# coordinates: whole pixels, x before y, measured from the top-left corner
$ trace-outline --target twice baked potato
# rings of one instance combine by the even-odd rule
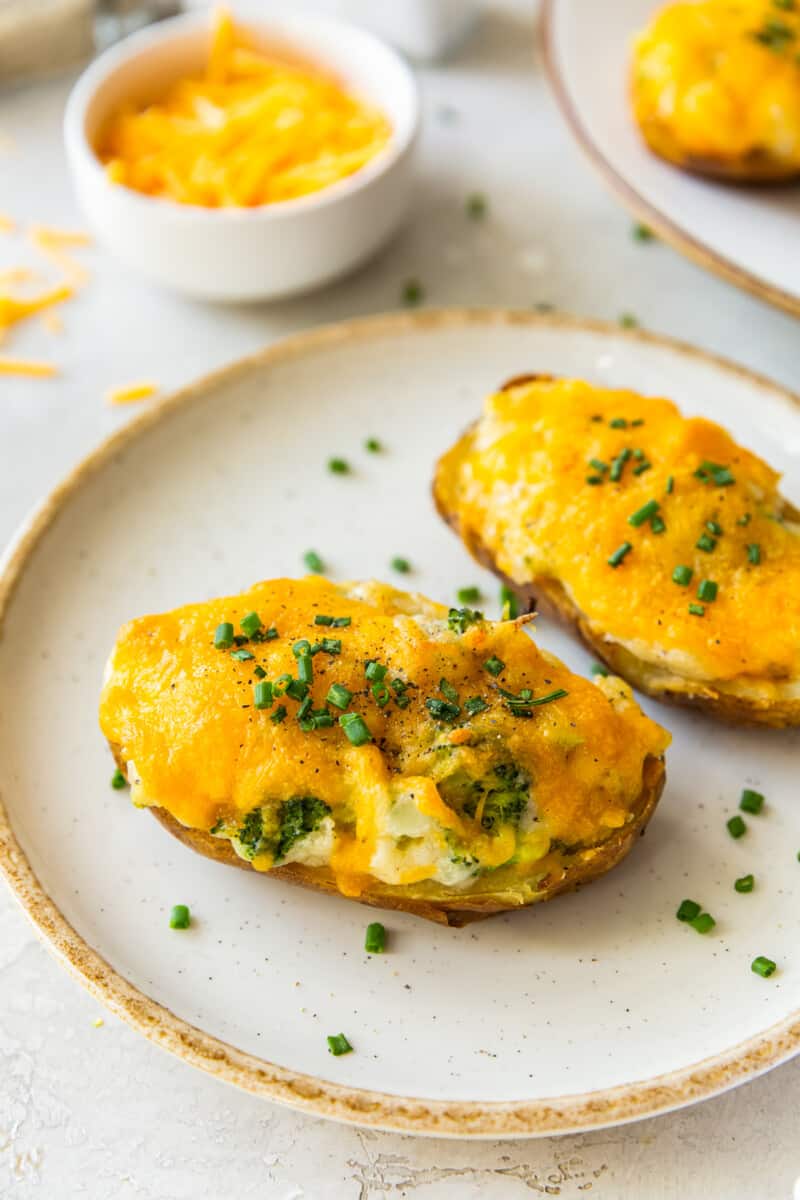
[[[259,583],[247,593],[134,620],[122,628],[109,661],[100,704],[100,725],[139,806],[148,806],[171,832],[203,855],[378,906],[399,909],[452,925],[544,900],[602,874],[624,857],[650,818],[663,786],[667,733],[641,712],[623,680],[578,678],[532,642],[519,621],[489,622],[472,609],[451,609],[376,582],[337,585],[316,577]]]
[[[649,148],[659,156],[691,172],[740,183],[759,183],[790,180],[800,173],[800,5],[792,0],[684,0],[664,6],[634,42],[630,85],[632,108],[637,124]]]
[[[433,484],[436,505],[475,556],[516,587],[523,596],[557,612],[614,671],[652,696],[694,705],[734,721],[782,727],[800,724],[800,515],[778,492],[779,475],[708,419],[685,419],[671,401],[603,388],[578,380],[531,376],[518,378],[487,400],[482,418],[440,459]]]

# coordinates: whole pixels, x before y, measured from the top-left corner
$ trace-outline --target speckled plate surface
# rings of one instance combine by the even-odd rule
[[[800,410],[796,399],[754,376],[675,344],[599,325],[497,312],[378,317],[297,336],[150,409],[83,463],[31,520],[5,558],[0,581],[0,865],[24,907],[63,961],[110,1007],[185,1060],[255,1092],[327,1116],[382,1127],[457,1136],[515,1136],[590,1128],[652,1114],[713,1094],[785,1059],[800,1048],[800,819],[797,733],[742,731],[650,702],[644,706],[674,732],[665,795],[647,836],[622,866],[578,895],[458,931],[388,913],[392,952],[369,960],[361,949],[370,909],[211,863],[188,852],[108,784],[112,762],[97,728],[96,707],[104,661],[120,623],[131,616],[240,589],[259,578],[302,572],[301,554],[311,546],[323,553],[335,578],[386,576],[392,555],[407,555],[416,566],[408,584],[447,602],[457,587],[478,582],[492,598],[497,589],[434,514],[428,486],[435,457],[478,412],[483,394],[509,376],[532,369],[579,376],[675,397],[686,412],[715,416],[786,472],[786,492],[800,502]],[[745,783],[766,792],[768,805],[739,842],[724,829]],[[718,919],[714,934],[703,938],[674,919],[676,904],[686,895],[698,898]],[[579,671],[588,659],[577,643],[542,620],[538,637]],[[168,929],[167,912],[176,901],[190,904],[196,922],[186,934]],[[768,981],[748,969],[755,954],[769,954],[781,967]],[[333,1059],[325,1035],[342,1030],[356,1053]],[[334,478],[324,468],[331,453],[351,459],[353,475]],[[733,879],[752,870],[758,883],[750,896],[734,893]],[[387,450],[373,457],[361,450],[365,435],[379,436]]]
[[[800,315],[800,256],[786,252],[800,237],[800,186],[736,187],[690,175],[652,155],[644,145],[632,117],[627,97],[631,40],[647,23],[658,6],[657,0],[544,0],[542,25],[545,60],[559,105],[572,133],[610,187],[632,211],[688,257],[748,291],[796,315]]]

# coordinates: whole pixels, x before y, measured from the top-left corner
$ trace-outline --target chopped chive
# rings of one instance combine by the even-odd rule
[[[693,574],[693,570],[689,566],[683,565],[678,565],[673,569],[672,576],[672,581],[681,586],[687,586],[691,581]]]
[[[727,821],[726,826],[730,835],[735,839],[739,839],[745,834],[747,827],[743,819],[736,814]]]
[[[355,713],[343,713],[339,718],[339,723],[351,743],[355,746],[360,746],[372,741],[372,736],[366,724],[361,716]]]
[[[275,640],[279,638],[279,634],[277,629],[274,625],[268,628],[263,635],[263,640],[268,641]]]
[[[599,475],[589,475],[585,477],[585,482],[590,485],[595,486],[600,485],[604,483],[604,478]]]
[[[704,532],[695,544],[697,548],[705,552],[710,553],[716,548],[717,541],[708,534]]]
[[[364,448],[371,453],[379,453],[382,449],[382,445],[380,441],[373,437],[365,439]]]
[[[655,234],[648,226],[642,223],[636,223],[632,226],[631,235],[635,241],[645,243],[655,240]]]
[[[280,705],[270,716],[270,719],[273,723],[278,724],[282,722],[287,716],[287,710],[284,705]]]
[[[627,329],[637,328],[639,323],[635,315],[629,312],[624,312],[619,315],[618,320],[621,327]]]
[[[323,561],[319,555],[314,550],[309,550],[303,556],[303,561],[308,570],[316,574],[320,574],[325,570]]]
[[[706,529],[712,534],[718,537],[722,535],[723,530],[719,523],[713,520],[706,521]]]
[[[651,499],[643,505],[628,517],[628,522],[631,526],[638,527],[655,516],[658,511],[660,506],[658,501]]]
[[[306,731],[310,731],[313,727],[313,723],[304,726],[304,723],[311,712],[313,704],[313,699],[310,695],[306,695],[299,707],[296,714],[297,720]]]
[[[588,460],[588,465],[592,467],[597,471],[602,474],[608,471],[609,467],[605,462],[596,458],[592,458]]]
[[[379,922],[372,922],[367,927],[365,937],[365,951],[370,954],[376,954],[385,952],[386,936],[386,931],[384,926]]]
[[[327,466],[330,473],[343,475],[349,473],[351,469],[347,460],[339,457],[333,457],[328,460]]]
[[[333,717],[325,709],[311,713],[311,718],[315,729],[319,728],[332,727],[334,723]]]
[[[700,915],[701,911],[701,905],[690,899],[684,899],[678,907],[676,914],[677,919],[683,922],[690,922]]]
[[[254,659],[254,656],[252,652],[246,649],[238,648],[231,651],[231,658],[238,661],[246,661]]]
[[[419,281],[410,278],[403,286],[401,295],[404,305],[411,307],[419,305],[422,301],[424,297],[424,291]]]
[[[392,559],[390,564],[393,570],[399,573],[404,574],[411,572],[411,565],[408,559],[398,556]]]
[[[628,425],[627,419],[619,417],[610,420],[609,423],[610,428],[619,429],[626,429]]]
[[[437,698],[429,698],[425,700],[425,705],[431,715],[434,719],[446,722],[452,722],[459,716],[460,712],[459,706]]]
[[[465,711],[471,716],[477,715],[480,713],[488,710],[489,706],[483,698],[478,696],[469,698],[465,701],[464,706]]]
[[[365,670],[365,675],[368,680],[375,682],[383,682],[388,671],[387,667],[379,663],[375,660],[370,660],[366,663]]]
[[[693,602],[688,604],[688,612],[692,615],[702,617],[705,613],[704,605]]]
[[[488,208],[487,198],[481,193],[472,193],[467,198],[465,208],[467,216],[475,220],[483,219],[486,215]]]
[[[639,448],[635,448],[632,452],[634,458],[641,461],[644,457],[644,451]]]
[[[712,602],[717,599],[718,589],[717,583],[711,580],[704,579],[699,584],[697,592],[698,599],[705,602]]]
[[[650,521],[652,532],[655,534],[660,534],[666,531],[666,525],[661,516],[657,514]]]
[[[370,692],[377,705],[382,708],[386,706],[391,698],[389,690],[385,683],[381,682],[376,682],[371,685]]]
[[[304,654],[298,660],[298,676],[299,680],[306,684],[310,684],[313,680],[313,660],[311,654]]]
[[[636,476],[638,476],[651,469],[653,465],[648,461],[644,461],[635,466],[632,473]]]
[[[353,1048],[343,1033],[335,1035],[328,1036],[327,1041],[329,1052],[336,1057],[351,1052]]]
[[[262,626],[262,621],[256,612],[252,611],[244,616],[240,622],[240,626],[245,634],[251,638]]]
[[[115,790],[119,790],[124,789],[127,785],[127,779],[121,770],[117,767],[112,776],[110,782],[111,787]]]
[[[530,699],[527,702],[534,706],[540,706],[567,696],[569,694],[567,690],[563,689],[557,689],[543,696]]]
[[[326,696],[326,702],[342,710],[346,709],[352,697],[351,691],[341,683],[333,683],[330,687]]]
[[[732,473],[728,467],[708,461],[704,461],[694,472],[695,477],[699,479],[707,485],[722,486],[729,486],[735,483],[735,479]]]
[[[591,674],[604,677],[608,677],[610,673],[609,669],[603,664],[599,662],[593,662],[589,669]]]
[[[745,526],[749,524],[751,519],[751,514],[747,512],[737,519],[737,525],[741,526]]]
[[[608,565],[616,569],[623,561],[626,556],[632,549],[632,544],[626,541],[621,544],[612,554],[607,560]]]
[[[254,690],[254,707],[259,710],[269,708],[273,703],[273,695],[272,682],[263,680],[255,685]]]
[[[755,566],[761,562],[761,550],[759,544],[748,544],[747,551],[748,561]]]
[[[669,475],[666,482],[665,491],[666,494],[672,494],[674,489],[674,477],[671,475]]]
[[[776,971],[777,967],[776,962],[764,956],[760,955],[751,962],[751,971],[764,978],[768,978]]]
[[[753,891],[755,882],[753,874],[750,874],[737,878],[734,883],[734,888],[737,893],[749,893]]]
[[[688,922],[699,934],[706,934],[712,930],[716,924],[715,920],[708,912],[702,912]]]
[[[310,642],[306,639],[300,639],[292,644],[292,653],[296,659],[300,659],[301,657],[310,653]]]
[[[480,589],[475,586],[468,586],[459,589],[457,592],[457,599],[460,604],[465,605],[475,604],[483,598]]]
[[[638,427],[642,426],[645,422],[643,418],[635,418],[630,423],[631,428]]]
[[[323,637],[319,644],[320,650],[331,655],[337,655],[341,652],[342,644],[341,639],[333,638]]]
[[[191,921],[190,911],[187,905],[181,904],[172,906],[169,921],[170,928],[175,929],[185,929],[189,928]]]
[[[493,656],[484,662],[484,667],[492,676],[496,677],[500,675],[505,668],[505,663],[497,657]]]
[[[625,464],[631,456],[631,452],[629,448],[624,448],[612,461],[610,473],[609,477],[612,482],[616,482],[620,480]]]
[[[284,693],[285,689],[292,681],[292,676],[289,674],[283,674],[275,680],[273,687],[273,693],[276,697]]]
[[[335,628],[341,628],[350,627],[352,619],[349,615],[344,617],[337,617],[333,619],[332,626]]]
[[[321,626],[332,626],[334,618],[331,616],[323,614],[316,614],[314,620],[314,624]]]
[[[308,685],[304,680],[298,679],[292,679],[285,689],[285,694],[295,700],[302,701],[306,699],[308,692]]]
[[[763,794],[748,788],[742,790],[739,806],[742,811],[755,815],[761,814],[763,807],[765,798]]]
[[[234,628],[232,623],[228,622],[224,622],[217,626],[214,636],[214,646],[218,649],[229,649],[234,643]]]
[[[440,680],[439,689],[446,699],[457,705],[459,702],[459,696],[457,691],[447,679],[441,678]]]
[[[253,672],[257,679],[264,679],[267,673],[262,666],[258,665],[254,668],[254,672]]]
[[[519,614],[519,603],[516,595],[507,584],[502,584],[500,590],[500,603],[504,620],[512,620],[517,618]]]

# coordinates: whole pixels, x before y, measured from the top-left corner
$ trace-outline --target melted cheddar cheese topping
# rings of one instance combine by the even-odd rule
[[[100,706],[100,725],[127,770],[135,804],[161,806],[186,826],[224,837],[259,870],[291,861],[332,871],[342,892],[356,896],[374,879],[400,886],[432,881],[457,889],[469,888],[483,873],[503,867],[532,878],[552,847],[582,848],[601,845],[638,815],[645,759],[664,752],[670,736],[641,713],[626,685],[617,679],[583,680],[537,648],[518,622],[491,623],[461,609],[454,624],[445,607],[378,583],[338,585],[313,577],[259,583],[246,593],[132,621],[122,628],[109,661]],[[239,630],[252,612],[262,621],[254,637],[218,649],[214,632],[226,622]],[[337,718],[345,711],[360,715],[371,739],[352,744]],[[276,693],[265,708],[253,707],[259,680],[272,683]],[[298,684],[301,654],[310,657],[309,702]],[[378,664],[377,680],[366,675],[369,662]],[[313,727],[313,714],[328,713],[319,727]]]
[[[251,207],[294,199],[317,191],[354,174],[385,148],[392,131],[385,115],[347,92],[339,82],[318,68],[287,61],[250,46],[225,11],[217,14],[205,73],[175,81],[157,101],[141,107],[127,106],[115,114],[102,132],[96,149],[111,181],[146,194],[200,207]]]
[[[788,170],[800,168],[800,5],[772,0],[701,0],[669,4],[658,12],[647,29],[635,40],[632,75],[632,99],[635,116],[649,143],[662,156],[677,162],[689,158],[714,161],[744,160],[749,156],[766,156]]]
[[[539,379],[489,396],[482,419],[443,457],[437,477],[437,499],[442,509],[454,514],[467,544],[484,543],[501,571],[520,584],[543,578],[558,581],[597,635],[627,646],[638,658],[694,680],[800,681],[800,526],[795,513],[778,494],[779,475],[755,455],[738,445],[723,428],[703,418],[684,419],[670,400],[644,397],[630,391],[602,389],[581,381]]]

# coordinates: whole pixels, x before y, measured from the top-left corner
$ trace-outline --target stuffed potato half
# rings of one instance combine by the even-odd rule
[[[646,143],[655,154],[692,172],[746,184],[794,179],[800,171],[800,6],[791,0],[683,0],[661,8],[634,42],[630,86],[633,114]]]
[[[522,595],[554,609],[615,672],[654,697],[695,705],[734,721],[781,727],[800,724],[800,515],[778,492],[779,475],[710,420],[683,418],[671,401],[549,376],[519,376],[487,400],[482,418],[440,459],[434,481],[435,504],[475,556],[518,588]]]
[[[653,811],[663,786],[667,733],[644,715],[621,679],[580,679],[533,643],[518,621],[491,623],[471,609],[451,609],[375,582],[337,585],[311,577],[260,583],[244,594],[131,621],[121,630],[109,661],[100,704],[100,726],[131,786],[133,803],[150,808],[172,833],[203,855],[379,906],[400,909],[453,925],[550,898],[606,872],[627,853]]]

